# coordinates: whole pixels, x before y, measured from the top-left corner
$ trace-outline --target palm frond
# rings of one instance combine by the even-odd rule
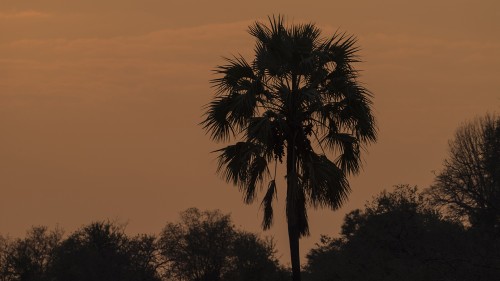
[[[219,153],[217,172],[222,175],[226,182],[231,182],[235,185],[243,189],[248,181],[249,170],[254,159],[261,156],[262,152],[262,146],[249,142],[237,142],[236,144],[227,146],[227,147],[214,151],[215,152]]]
[[[302,178],[303,185],[306,192],[312,205],[316,207],[319,206],[328,206],[334,210],[338,209],[347,199],[350,189],[345,173],[334,163],[328,159],[325,155],[319,155],[312,153],[307,157],[303,159],[302,166],[303,173]]]
[[[331,149],[332,151],[336,151],[341,152],[345,150],[349,147],[357,145],[358,139],[354,136],[348,133],[343,133],[336,131],[328,131],[328,132],[323,138],[320,142],[325,144],[327,148]]]
[[[300,102],[307,110],[306,114],[311,114],[318,110],[320,106],[324,105],[323,104],[321,92],[320,92],[315,88],[317,87],[307,87],[307,86],[298,90],[298,94],[300,101]]]
[[[342,110],[338,111],[339,118],[345,123],[349,123],[355,134],[363,143],[367,143],[374,142],[377,137],[377,128],[375,124],[375,120],[370,107],[372,103],[371,99],[371,93],[363,87],[353,83],[350,83],[343,91],[344,99],[340,102],[343,106]]]
[[[307,200],[305,194],[304,188],[300,188],[298,204],[297,205],[298,221],[299,233],[300,237],[309,236],[310,233],[309,228],[308,220],[307,205]]]
[[[263,144],[272,144],[273,136],[273,127],[274,118],[273,118],[275,114],[271,111],[268,111],[262,115],[264,116],[259,116],[251,118],[248,123],[246,134],[246,138],[250,141],[254,141]]]
[[[255,198],[256,194],[256,188],[257,184],[262,182],[266,173],[269,174],[268,165],[267,159],[265,157],[258,155],[252,161],[250,165],[248,170],[247,181],[244,185],[245,192],[244,199],[244,203],[248,204],[252,203]]]
[[[287,197],[286,214],[288,221],[288,226],[293,225],[298,228],[299,233],[299,237],[308,236],[309,234],[309,229],[307,209],[307,200],[303,186],[303,184],[299,184],[294,196],[295,200],[290,200],[288,194]]]
[[[234,135],[234,131],[230,122],[227,118],[230,111],[230,106],[229,108],[230,100],[226,97],[217,97],[209,103],[206,107],[205,119],[200,123],[206,131],[210,133],[211,138],[216,141],[226,141],[230,139],[231,133]]]
[[[269,157],[265,155],[263,147],[257,144],[250,142],[239,142],[234,145],[230,145],[222,149],[215,151],[219,153],[218,160],[218,165],[217,172],[222,175],[226,182],[230,182],[239,187],[243,192],[243,201],[248,204],[252,203],[256,196],[257,186],[263,182],[266,177],[266,174],[269,175],[268,164]]]
[[[254,24],[249,27],[248,33],[257,39],[257,43],[258,42],[265,44],[269,41],[273,33],[273,32],[269,27],[264,24],[260,22],[255,22]]]
[[[357,142],[351,142],[347,141],[342,143],[342,151],[336,160],[336,163],[344,173],[349,174],[353,174],[355,175],[359,173],[361,165],[360,150],[359,146]]]
[[[225,58],[227,64],[225,65],[219,66],[214,70],[216,74],[222,75],[222,77],[211,80],[211,83],[221,92],[226,92],[237,91],[243,86],[242,82],[248,81],[252,81],[256,79],[253,70],[243,57],[235,57],[233,58]]]
[[[256,117],[250,119],[248,125],[246,132],[246,139],[249,141],[255,142],[260,144],[266,148],[266,156],[270,157],[274,156],[280,159],[284,154],[285,139],[286,123],[282,116],[272,111],[267,111],[262,116]]]
[[[328,53],[331,60],[335,62],[340,68],[351,68],[351,64],[359,61],[359,56],[358,58],[357,53],[360,47],[356,46],[357,40],[355,36],[344,33],[335,33],[327,43],[323,47]]]
[[[242,58],[236,58],[232,59],[227,59],[229,65],[219,66],[216,72],[223,75],[221,78],[214,79],[211,81],[213,85],[217,90],[218,99],[224,100],[225,110],[223,115],[227,121],[234,129],[239,128],[240,130],[246,127],[249,118],[255,115],[259,103],[268,98],[268,94],[265,89],[259,77],[255,75],[251,66]],[[209,119],[213,116],[208,113],[206,123],[211,123]],[[212,104],[208,104],[209,111],[215,109]],[[206,129],[211,129],[211,127],[206,127]]]
[[[371,111],[371,93],[363,87],[352,81],[345,81],[342,83],[338,83],[329,90],[333,90],[336,101],[332,102],[328,102],[318,103],[314,110],[314,114],[318,116],[323,122],[327,122],[339,132],[342,127],[345,132],[353,132],[353,136],[359,139],[360,143],[367,144],[376,141],[377,137],[377,128],[375,123],[375,119]]]
[[[284,25],[284,20],[282,16],[274,17],[269,18],[270,26],[268,27],[261,23],[257,23],[250,29],[250,33],[257,38],[257,43],[255,49],[256,53],[254,63],[255,67],[262,73],[275,77],[285,77],[291,68],[290,63],[292,60],[292,43],[287,29]]]
[[[319,44],[321,31],[313,24],[298,24],[293,26],[289,31],[291,44],[293,45],[292,59],[293,69],[296,74],[306,76],[315,70],[317,66],[318,59],[316,50]]]
[[[261,205],[264,209],[264,214],[262,224],[263,229],[266,230],[270,228],[272,226],[273,222],[273,210],[272,203],[273,201],[276,197],[276,183],[274,179],[269,182],[268,188],[264,197],[262,201]]]
[[[232,92],[230,101],[229,108],[228,120],[242,129],[246,127],[249,119],[253,117],[256,113],[257,107],[257,98],[255,94],[251,92],[241,94],[234,92]]]

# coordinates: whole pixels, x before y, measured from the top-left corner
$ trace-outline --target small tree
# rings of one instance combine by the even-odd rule
[[[224,276],[224,280],[229,281],[280,281],[289,280],[289,274],[279,263],[275,256],[275,245],[272,239],[263,240],[253,233],[242,231],[237,231],[235,238],[232,242],[230,262],[231,268],[228,273]]]
[[[444,162],[444,168],[437,176],[434,183],[428,192],[436,204],[444,207],[448,215],[469,223],[472,227],[481,229],[496,236],[500,236],[500,116],[489,114],[463,125],[456,131],[454,140],[449,142],[449,157]]]
[[[89,280],[98,281],[109,281],[113,280],[128,281],[142,280],[145,281],[157,281],[161,280],[156,271],[156,265],[153,254],[155,250],[154,237],[146,236],[139,236],[132,239],[127,237],[124,232],[124,227],[108,222],[94,222],[78,230],[67,238],[54,252],[53,256],[53,260],[49,268],[51,279],[55,281],[85,281]]]
[[[168,278],[173,278],[177,280],[187,280],[198,281],[213,280],[215,281],[220,280],[222,275],[227,271],[228,267],[226,259],[230,252],[230,242],[235,234],[228,215],[224,215],[217,211],[211,212],[206,211],[202,212],[195,208],[191,208],[181,213],[181,221],[178,223],[168,223],[160,235],[160,250],[167,263],[166,272]]]
[[[165,269],[166,277],[174,280],[199,281],[215,281],[219,280],[230,281],[247,281],[276,280],[283,275],[274,254],[274,244],[262,240],[254,234],[237,230],[233,226],[229,215],[225,215],[217,211],[201,211],[195,208],[191,208],[181,213],[181,220],[177,223],[168,223],[160,235],[160,251],[166,264]]]
[[[62,232],[59,228],[50,232],[47,227],[42,226],[38,226],[30,229],[27,233],[25,238],[13,240],[8,240],[0,237],[0,280],[4,281],[40,281],[49,280],[47,269],[53,257],[53,251],[60,243],[62,236]]]

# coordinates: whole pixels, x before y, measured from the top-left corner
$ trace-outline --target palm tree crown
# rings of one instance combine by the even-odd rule
[[[329,38],[322,38],[320,30],[313,24],[286,25],[281,16],[269,18],[270,26],[257,22],[250,27],[249,32],[256,39],[255,58],[249,63],[242,57],[227,59],[226,64],[215,69],[220,78],[212,80],[216,93],[215,98],[207,105],[203,126],[214,141],[229,141],[236,138],[236,143],[218,150],[218,172],[226,181],[238,186],[244,194],[244,202],[249,203],[254,201],[259,186],[266,184],[267,188],[262,203],[264,211],[263,228],[268,230],[273,221],[272,203],[276,193],[276,165],[283,162],[285,155],[287,189],[286,210],[290,239],[296,240],[309,233],[306,210],[308,206],[327,206],[334,210],[339,208],[346,199],[350,189],[346,176],[360,171],[360,152],[363,146],[376,140],[376,125],[371,110],[371,93],[357,82],[358,73],[351,64],[358,61],[355,37],[337,33]]]

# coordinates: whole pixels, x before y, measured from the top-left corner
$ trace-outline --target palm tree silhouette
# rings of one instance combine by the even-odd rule
[[[322,38],[320,29],[313,24],[299,24],[285,25],[283,16],[273,17],[267,25],[257,22],[250,26],[249,33],[256,38],[255,57],[250,64],[241,56],[226,60],[227,64],[216,68],[216,72],[220,77],[211,81],[216,91],[215,97],[206,107],[205,120],[201,123],[214,141],[229,141],[233,138],[239,142],[216,151],[219,155],[217,172],[227,181],[237,186],[244,194],[244,203],[252,203],[256,197],[257,188],[267,182],[267,190],[261,203],[264,210],[263,228],[268,229],[273,223],[273,211],[272,202],[276,195],[276,167],[286,157],[286,210],[293,277],[294,281],[300,281],[299,238],[309,234],[307,207],[329,207],[335,211],[346,201],[350,188],[346,175],[359,173],[360,167],[360,150],[367,144],[376,141],[376,125],[371,110],[371,93],[357,82],[358,73],[351,64],[358,61],[355,37],[337,33],[329,38]],[[336,157],[333,161],[327,157],[326,151]]]

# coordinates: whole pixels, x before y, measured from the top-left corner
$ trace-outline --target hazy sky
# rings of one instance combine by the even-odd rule
[[[193,206],[203,209],[218,209],[232,213],[235,224],[249,231],[260,232],[261,215],[258,202],[249,206],[243,204],[237,189],[223,182],[215,173],[216,166],[215,155],[209,152],[222,146],[212,143],[198,124],[202,120],[203,106],[214,96],[208,80],[215,77],[211,69],[224,62],[221,57],[239,53],[251,60],[254,42],[247,32],[248,24],[278,12],[294,22],[311,21],[321,27],[326,37],[338,29],[358,36],[363,61],[356,66],[363,70],[361,80],[374,94],[374,106],[379,128],[379,141],[370,147],[365,159],[364,171],[351,181],[353,192],[342,211],[323,210],[310,212],[311,237],[301,241],[303,255],[318,241],[320,234],[338,235],[341,221],[346,212],[360,207],[383,189],[391,189],[393,185],[406,183],[424,188],[433,181],[433,171],[438,171],[447,152],[447,143],[460,123],[477,115],[500,110],[500,2],[483,0],[403,1],[399,0],[365,1],[238,1],[214,0],[162,1],[90,0],[82,1],[52,0],[1,0],[0,6],[0,233],[20,237],[32,225],[61,226],[69,232],[92,221],[110,218],[128,223],[128,233],[158,233],[167,221],[176,220],[180,211]],[[283,262],[288,262],[287,239],[283,207],[284,198],[280,195],[275,227],[263,234],[275,236]]]

